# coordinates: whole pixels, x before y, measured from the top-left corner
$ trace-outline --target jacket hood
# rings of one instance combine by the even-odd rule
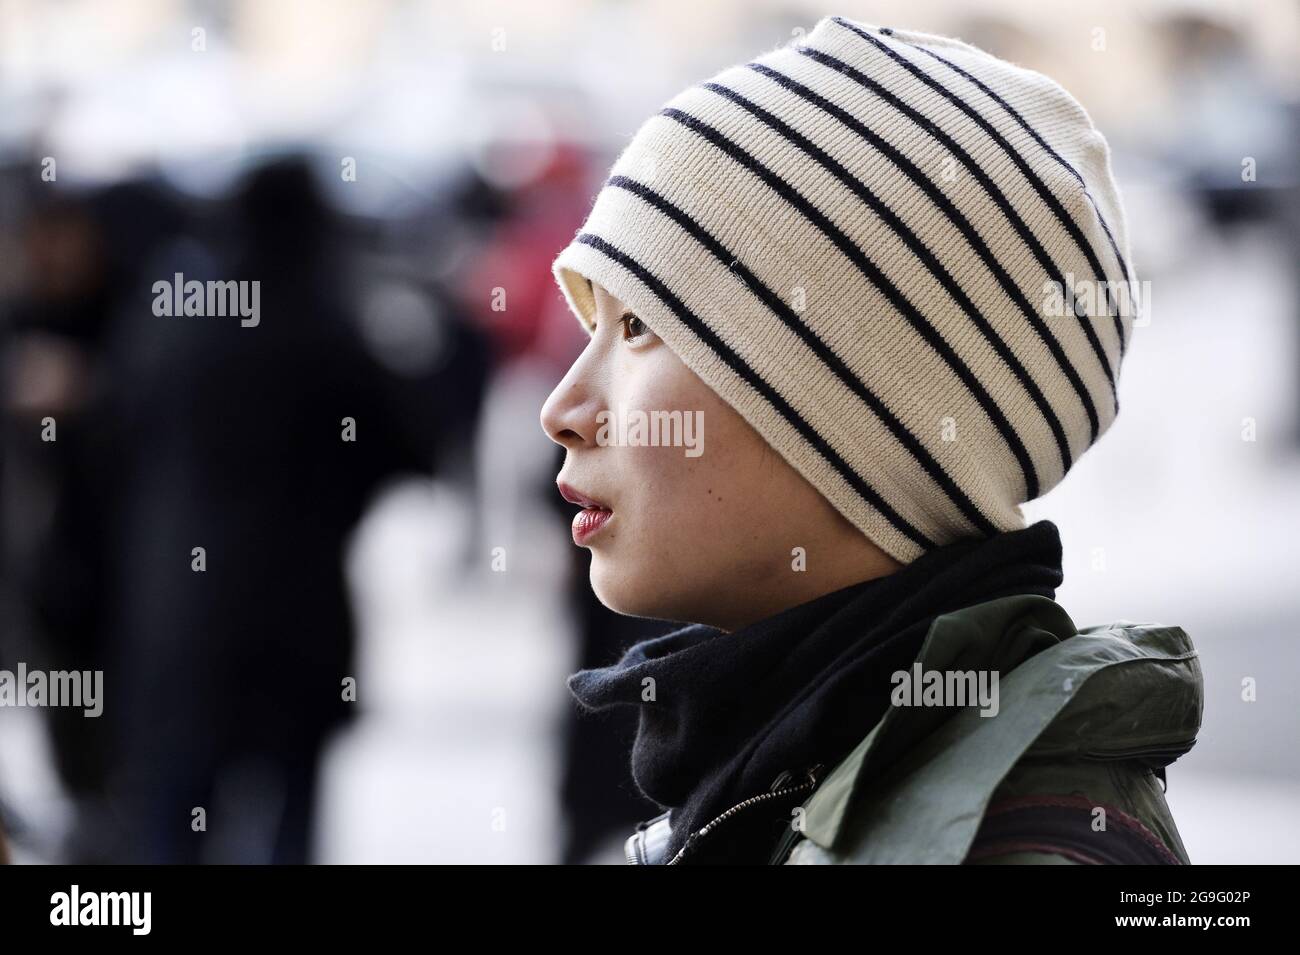
[[[860,745],[830,773],[805,805],[804,836],[829,850],[843,844],[850,816],[854,822],[855,862],[961,862],[995,788],[1022,757],[1135,760],[1158,772],[1193,747],[1203,714],[1203,680],[1197,652],[1186,633],[1178,626],[1121,621],[1079,629],[1056,601],[1035,594],[996,599],[936,618],[918,658],[922,671],[993,670],[999,673],[997,714],[990,718],[971,708],[893,706]]]

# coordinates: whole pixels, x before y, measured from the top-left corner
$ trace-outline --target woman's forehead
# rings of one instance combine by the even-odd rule
[[[598,303],[602,297],[609,299],[611,307],[616,308],[620,308],[624,305],[615,295],[604,288],[604,287],[590,279],[588,279],[594,298]]]

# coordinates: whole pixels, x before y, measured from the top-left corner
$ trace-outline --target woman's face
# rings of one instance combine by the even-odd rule
[[[541,423],[550,438],[567,449],[566,460],[557,481],[576,495],[600,505],[575,520],[575,541],[591,550],[591,584],[604,606],[627,615],[707,624],[729,631],[833,590],[896,570],[902,565],[879,550],[764,441],[746,421],[696,376],[658,336],[602,286],[592,283],[597,307],[593,337],[542,407]]]

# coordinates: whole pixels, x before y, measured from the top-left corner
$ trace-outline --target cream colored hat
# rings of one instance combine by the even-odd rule
[[[1105,141],[1081,106],[1055,82],[956,40],[827,17],[803,38],[683,91],[643,124],[615,163],[585,224],[552,266],[568,303],[590,332],[595,309],[589,278],[623,301],[839,510],[881,548],[904,563],[939,545],[1025,526],[1020,504],[1050,490],[1112,423],[1118,411],[1116,380],[1135,316],[1124,216]]]

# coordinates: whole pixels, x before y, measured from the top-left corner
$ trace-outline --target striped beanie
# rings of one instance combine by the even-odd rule
[[[682,92],[640,127],[612,167],[583,226],[552,266],[567,303],[591,333],[595,308],[591,279],[625,303],[705,382],[878,547],[905,564],[936,546],[1025,527],[1020,504],[1048,492],[1110,425],[1118,412],[1116,379],[1135,317],[1124,216],[1105,141],[1081,106],[1055,82],[957,40],[826,17],[805,36]]]

